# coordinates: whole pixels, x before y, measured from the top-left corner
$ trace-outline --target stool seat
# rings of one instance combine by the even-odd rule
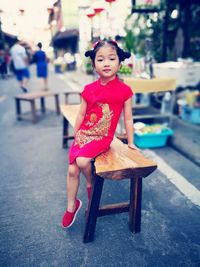
[[[152,160],[148,159],[139,151],[131,149],[127,145],[123,143],[115,137],[111,144],[110,149],[97,157],[96,157],[94,165],[95,165],[96,174],[106,179],[118,180],[130,178],[130,176],[133,178],[138,176],[143,178],[147,176],[155,170],[157,166]]]

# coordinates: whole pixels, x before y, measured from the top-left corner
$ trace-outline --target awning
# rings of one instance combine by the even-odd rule
[[[17,37],[17,36],[4,32],[2,32],[3,39],[5,43],[9,44],[10,46],[13,45]]]
[[[67,39],[75,37],[78,37],[79,35],[79,31],[76,29],[69,29],[64,31],[60,32],[62,31],[57,32],[53,38],[53,41],[57,41],[61,39]]]
[[[57,32],[55,36],[54,36],[52,40],[52,44],[54,47],[61,48],[66,48],[70,47],[73,51],[73,52],[77,52],[74,50],[76,50],[79,36],[79,31],[76,29],[69,29],[62,32],[61,31]]]

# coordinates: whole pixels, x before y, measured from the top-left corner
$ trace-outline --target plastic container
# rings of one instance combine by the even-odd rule
[[[186,121],[196,124],[200,124],[200,107],[191,108],[188,106],[184,106],[182,109],[181,114],[181,118],[185,121]]]
[[[174,132],[170,129],[166,129],[166,130],[160,133],[153,133],[143,134],[135,133],[134,136],[134,141],[137,147],[138,146],[140,148],[151,148],[162,147],[166,145],[169,135],[170,137],[173,133]]]
[[[200,124],[200,108],[194,108],[191,113],[191,115],[190,119],[192,123],[196,124]]]

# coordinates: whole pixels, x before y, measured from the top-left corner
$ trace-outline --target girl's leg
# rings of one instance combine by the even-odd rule
[[[67,177],[67,200],[68,198],[67,205],[67,210],[71,212],[73,212],[75,208],[76,202],[76,198],[79,186],[80,180],[80,170],[76,163],[74,163],[69,165]]]
[[[86,178],[86,182],[87,188],[92,186],[92,173],[91,162],[92,158],[78,157],[76,160],[76,162],[78,166],[81,170]]]
[[[62,227],[67,228],[71,227],[73,224],[76,218],[77,214],[80,209],[82,205],[82,204],[81,200],[77,199],[77,193],[78,191],[80,178],[79,177],[80,173],[80,169],[78,167],[76,163],[74,163],[69,165],[67,177],[67,202],[67,209],[64,214],[62,220]]]
[[[78,157],[76,160],[78,166],[81,170],[86,178],[86,184],[88,196],[88,199],[90,199],[91,195],[92,179],[92,173],[91,162],[91,158]]]

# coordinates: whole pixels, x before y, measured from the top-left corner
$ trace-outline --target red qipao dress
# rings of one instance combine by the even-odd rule
[[[125,84],[116,77],[105,85],[101,85],[100,80],[98,80],[90,84],[86,85],[81,95],[87,103],[87,109],[85,117],[80,127],[75,136],[74,142],[73,142],[69,152],[69,163],[72,164],[77,157],[84,157],[93,158],[100,154],[108,149],[113,139],[115,132],[125,101],[133,95],[131,88]]]

